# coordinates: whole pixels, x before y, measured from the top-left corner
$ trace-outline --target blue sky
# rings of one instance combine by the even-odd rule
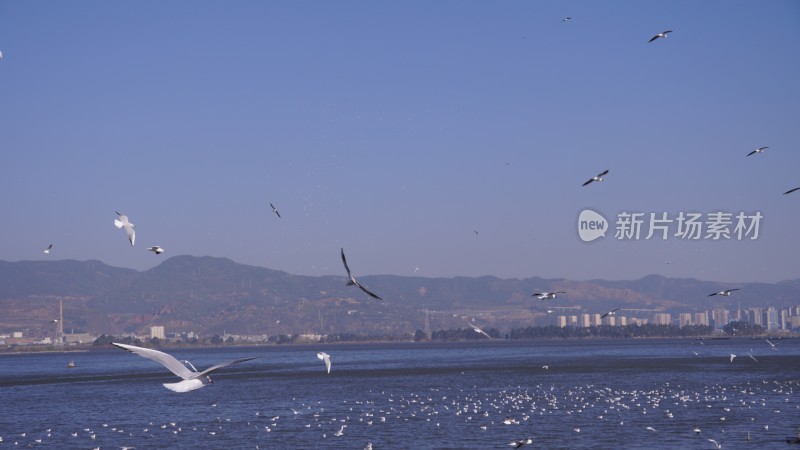
[[[354,275],[480,276],[633,279],[649,274],[723,281],[775,281],[800,277],[797,261],[800,192],[783,196],[783,191],[800,186],[800,3],[795,1],[563,2],[530,1],[344,2],[102,2],[1,2],[0,10],[0,149],[0,260],[93,259],[142,271],[173,255],[217,256],[298,274],[344,275],[338,249],[344,246]],[[763,216],[757,240],[619,241],[610,236],[588,244],[577,239],[577,215],[587,206],[613,219],[618,212],[760,212]],[[124,212],[136,226],[137,242],[133,248],[113,225],[114,210]],[[580,187],[584,180],[608,168],[607,181]],[[648,44],[650,36],[671,29],[670,37]],[[167,249],[160,257],[144,250],[152,244]],[[771,147],[763,155],[744,156],[760,145]],[[273,216],[268,202],[275,204],[284,218]],[[55,250],[48,256],[40,251],[52,242]]]

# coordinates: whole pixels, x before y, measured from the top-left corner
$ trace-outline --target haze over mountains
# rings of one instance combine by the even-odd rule
[[[502,279],[490,276],[442,278],[383,275],[358,277],[360,281],[386,300],[382,302],[370,298],[357,288],[347,287],[344,269],[341,276],[303,276],[237,263],[226,258],[175,256],[146,271],[113,267],[98,261],[44,261],[0,262],[0,332],[47,329],[49,321],[58,316],[58,299],[64,299],[64,329],[109,334],[129,333],[143,334],[151,325],[165,325],[167,332],[192,331],[203,334],[236,334],[361,333],[371,335],[410,333],[424,328],[426,313],[432,330],[465,327],[464,318],[474,319],[484,327],[506,328],[553,323],[553,316],[547,313],[548,307],[582,307],[580,312],[601,313],[617,307],[680,313],[717,308],[788,306],[800,303],[800,278],[776,283],[738,283],[724,284],[693,279],[667,278],[655,275],[629,281],[545,279],[536,277],[521,279]],[[530,295],[538,290],[563,291],[567,293],[545,303]],[[707,297],[710,293],[731,288],[741,288],[730,297]],[[642,311],[625,314],[650,319],[652,312]]]

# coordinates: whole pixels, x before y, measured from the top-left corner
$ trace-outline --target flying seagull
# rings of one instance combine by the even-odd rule
[[[582,184],[582,186],[586,186],[591,183],[596,181],[601,182],[599,181],[604,181],[603,177],[609,173],[609,170],[605,170],[605,171],[589,179],[589,180]]]
[[[729,289],[718,292],[713,293],[708,295],[709,297],[718,295],[721,296],[730,296],[733,291],[736,291],[740,289],[738,288],[734,288],[736,289]]]
[[[673,30],[668,30],[657,34],[651,38],[648,42],[649,43],[654,41],[660,38],[667,38],[669,33],[673,32],[671,31]]]
[[[715,446],[715,448],[720,449],[722,448],[722,441],[718,442],[716,440],[712,439],[708,439],[708,441],[712,442]]]
[[[606,317],[607,316],[611,315],[615,315],[616,311],[620,310],[622,308],[616,308],[610,311],[605,313],[606,314],[601,315],[601,319]]]
[[[557,294],[562,294],[566,292],[562,291],[557,291],[555,292],[547,292],[535,293],[531,295],[534,296],[538,298],[543,301],[545,300],[557,298]]]
[[[135,242],[135,235],[134,224],[129,221],[127,216],[115,211],[119,218],[114,220],[114,225],[118,228],[124,228],[131,244],[133,246]]]
[[[471,323],[467,322],[474,330],[477,333],[483,334],[484,335],[491,340],[493,338],[481,329],[475,325]]]
[[[775,344],[773,343],[768,339],[766,339],[766,341],[771,347],[773,351],[777,351],[778,350]]]
[[[732,353],[731,352],[729,359],[730,357],[730,361],[731,363],[733,362],[737,355],[736,355]]]
[[[143,357],[150,359],[163,365],[176,375],[184,380],[177,383],[164,383],[163,386],[175,392],[188,392],[201,388],[213,382],[208,375],[213,371],[231,365],[255,359],[255,357],[251,357],[239,359],[221,363],[213,366],[201,372],[195,370],[191,370],[171,355],[156,350],[112,342],[113,345],[124,349]]]
[[[784,195],[789,194],[796,191],[800,190],[800,187],[798,187],[789,190],[785,192],[784,191]]]
[[[767,146],[763,146],[765,147],[760,147],[752,151],[745,156],[750,156],[757,153],[763,153],[765,149],[771,148]]]
[[[562,20],[562,22],[566,22],[572,20],[572,17],[564,17]]]
[[[533,439],[529,437],[529,438],[514,441],[508,444],[508,445],[513,447],[514,449],[518,449],[525,445],[533,443]]]
[[[157,245],[155,246],[150,247],[146,250],[154,252],[155,254],[159,255],[165,251],[164,249]]]
[[[47,248],[43,250],[43,253],[48,254],[49,254],[53,246],[53,244],[50,244]]]
[[[350,286],[355,285],[367,294],[372,297],[378,300],[383,300],[382,298],[373,293],[357,282],[355,278],[353,277],[349,268],[347,264],[344,252],[342,247],[341,252],[341,257],[349,278],[349,280],[345,286]]]
[[[320,360],[323,360],[326,366],[327,372],[328,373],[330,373],[331,366],[330,355],[324,352],[319,352],[318,351],[317,356]]]
[[[276,208],[272,203],[269,203],[273,211],[277,216],[279,218],[281,218],[281,216],[277,209]]]

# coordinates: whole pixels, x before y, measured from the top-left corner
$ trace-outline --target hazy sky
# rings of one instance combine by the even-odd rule
[[[344,246],[354,275],[480,276],[633,279],[649,274],[723,281],[775,281],[799,277],[800,192],[781,194],[800,185],[800,1],[569,2],[406,1],[402,2],[341,1],[0,2],[0,260],[95,259],[117,266],[146,270],[173,255],[217,256],[297,274],[345,276],[338,250]],[[616,240],[613,229],[604,238],[586,244],[577,237],[577,214],[586,207],[602,212],[614,224],[618,212],[762,213],[758,239]],[[135,248],[113,224],[116,210],[126,213],[137,228]],[[581,188],[582,182],[608,168],[607,180]],[[144,250],[154,244],[167,249],[160,257]],[[674,30],[667,39],[647,40],[663,30]],[[762,154],[744,156],[761,145],[771,147]],[[282,220],[272,214],[269,201],[280,210]],[[55,245],[50,256],[41,252],[50,242]]]

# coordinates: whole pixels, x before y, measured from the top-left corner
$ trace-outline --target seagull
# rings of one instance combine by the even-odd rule
[[[622,308],[616,308],[610,311],[605,313],[606,314],[601,315],[601,319],[606,317],[607,316],[611,315],[615,315],[616,311],[620,310]]]
[[[647,426],[649,427],[646,427],[646,431],[647,430],[655,432],[657,431],[651,426]]]
[[[718,295],[721,296],[730,296],[731,294],[731,292],[739,290],[739,288],[734,288],[736,289],[729,289],[718,292],[713,293],[708,295],[709,297]]]
[[[736,357],[738,355],[736,355],[732,353],[730,355],[730,362],[732,363]]]
[[[48,254],[49,254],[53,246],[53,244],[50,244],[47,248],[43,250],[43,253]]]
[[[281,216],[277,209],[276,208],[272,203],[269,203],[273,211],[277,216],[279,218],[281,218]]]
[[[777,346],[768,339],[766,339],[766,341],[771,347],[773,351],[777,351]]]
[[[129,221],[127,216],[115,211],[119,218],[114,220],[114,225],[118,228],[124,228],[131,244],[133,246],[135,242],[135,237],[134,224]]]
[[[547,292],[535,293],[531,295],[535,297],[536,297],[543,301],[549,299],[553,299],[557,297],[557,294],[561,294],[566,293],[563,291],[558,291],[554,292]]]
[[[754,356],[752,353],[752,349],[749,353],[748,351],[748,356],[756,362],[758,362],[758,361]]]
[[[54,319],[49,322],[50,323],[58,323],[59,321],[59,319]]]
[[[513,441],[507,445],[511,446],[515,449],[517,449],[525,445],[533,443],[533,439],[529,437],[529,438]]]
[[[159,246],[153,246],[146,249],[149,251],[151,251],[158,255],[159,255],[164,252],[165,252],[165,250]]]
[[[718,442],[716,440],[712,439],[708,439],[708,441],[712,442],[715,446],[715,448],[720,449],[722,448],[722,441]]]
[[[673,30],[668,30],[657,34],[651,38],[648,42],[649,43],[654,41],[660,38],[667,38],[669,33],[673,32],[671,31]]]
[[[327,372],[328,373],[330,373],[331,366],[330,355],[324,352],[319,352],[318,351],[317,356],[320,360],[323,360],[326,366]]]
[[[692,431],[699,435],[699,434],[701,431],[699,427],[698,426],[694,426],[693,430]]]
[[[566,22],[572,20],[572,17],[564,17],[562,20],[562,22]]]
[[[173,356],[156,350],[112,342],[112,345],[122,348],[138,355],[155,361],[163,365],[176,375],[184,380],[177,383],[164,383],[163,386],[175,392],[188,392],[201,388],[213,382],[208,375],[213,371],[231,365],[255,359],[255,357],[251,357],[239,359],[221,363],[213,366],[201,372],[194,371],[190,370]]]
[[[474,330],[476,332],[484,335],[491,340],[493,338],[481,329],[475,325],[471,323],[467,322]]]
[[[796,187],[798,188],[794,188],[789,190],[785,192],[784,191],[784,195],[789,194],[798,190],[800,190],[800,187]]]
[[[347,264],[344,252],[342,247],[341,252],[341,257],[349,278],[349,280],[345,286],[350,286],[355,285],[367,294],[372,297],[378,300],[383,300],[382,298],[373,293],[357,282],[355,278],[353,277],[349,268]]]
[[[591,178],[581,186],[585,186],[595,181],[604,181],[603,177],[609,173],[609,170],[605,170],[605,171]]]
[[[752,151],[745,156],[750,156],[757,153],[763,153],[765,149],[771,148],[767,146],[763,146],[765,147],[760,147]]]

